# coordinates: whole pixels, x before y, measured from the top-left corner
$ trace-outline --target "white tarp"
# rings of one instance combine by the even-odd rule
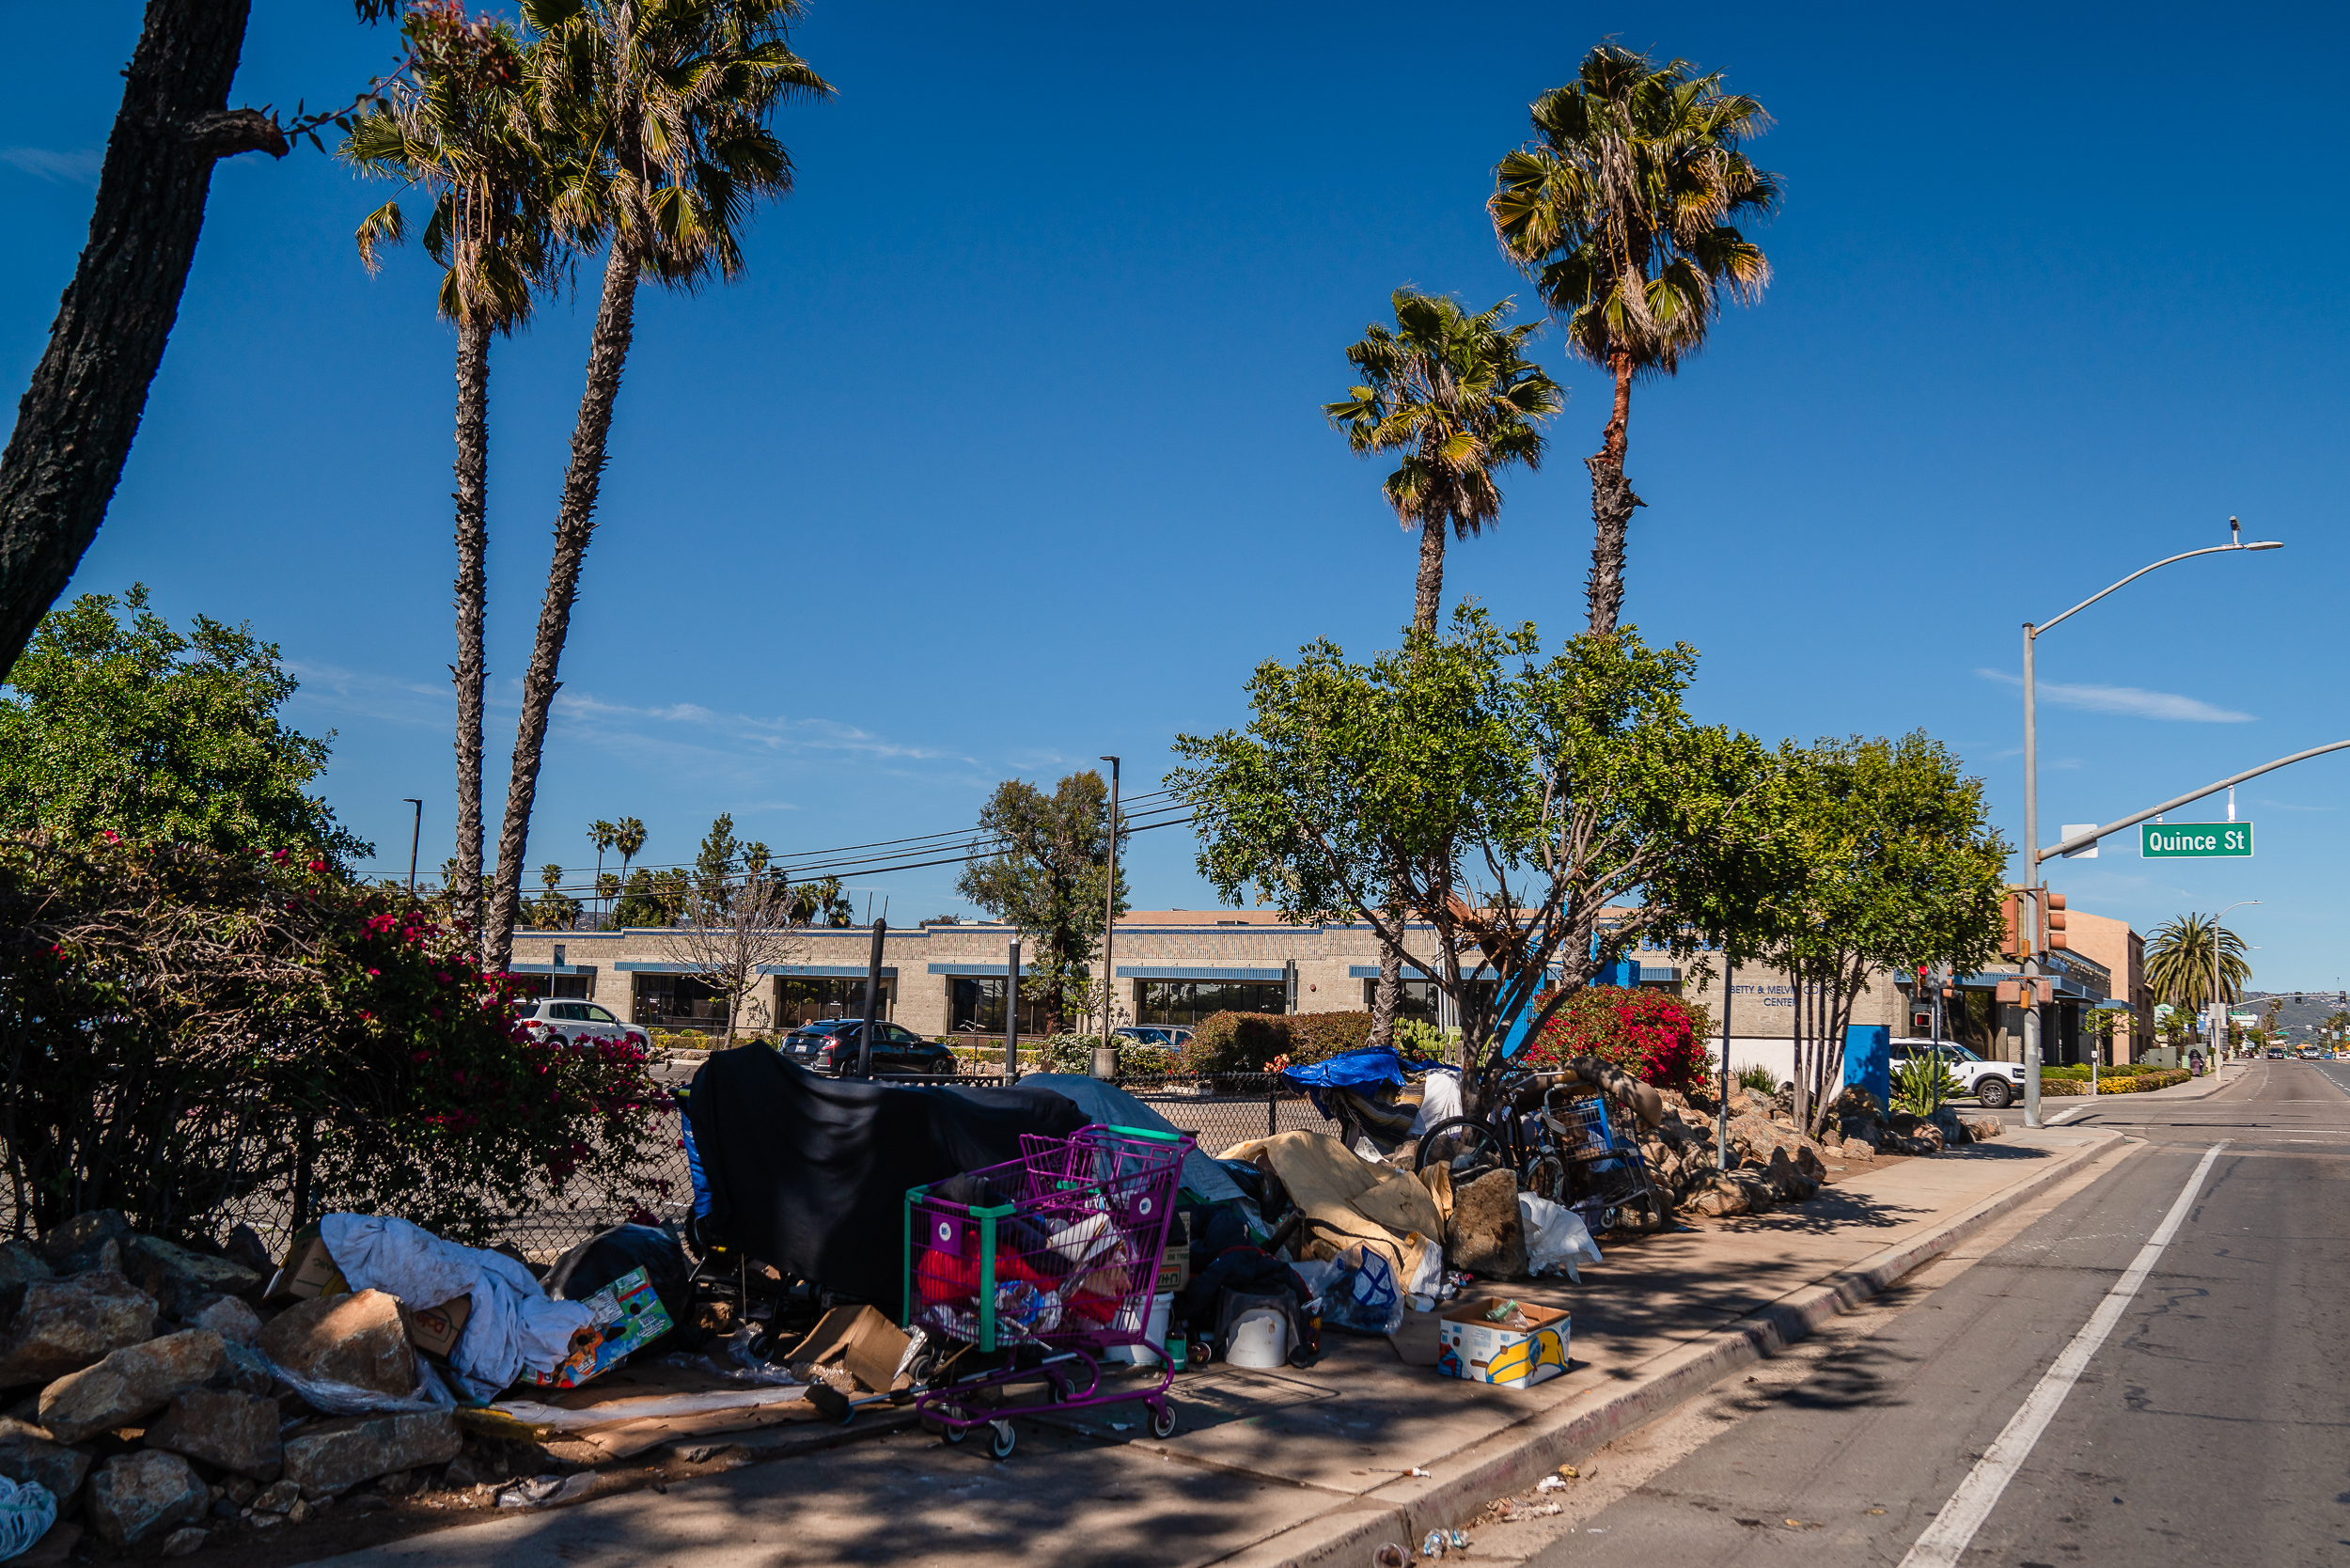
[[[1442,1068],[1430,1071],[1422,1082],[1422,1099],[1411,1131],[1413,1137],[1421,1136],[1432,1126],[1445,1120],[1463,1115],[1464,1110],[1459,1074],[1455,1069]]]
[[[588,1308],[579,1303],[552,1300],[525,1266],[504,1254],[449,1243],[403,1219],[334,1213],[321,1219],[321,1237],[352,1288],[384,1290],[415,1310],[435,1307],[463,1294],[471,1297],[470,1316],[448,1360],[470,1394],[484,1400],[506,1388],[525,1372],[547,1372],[565,1357],[572,1336],[592,1322]]]

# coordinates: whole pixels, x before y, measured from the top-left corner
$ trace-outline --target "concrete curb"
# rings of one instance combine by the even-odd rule
[[[1611,1392],[1599,1390],[1539,1415],[1440,1461],[1441,1475],[1398,1481],[1216,1560],[1232,1568],[1311,1568],[1351,1552],[1361,1562],[1381,1544],[1395,1541],[1414,1552],[1427,1529],[1456,1527],[1495,1498],[1527,1490],[1543,1475],[1662,1416],[1733,1372],[1810,1335],[1820,1325],[1875,1294],[2122,1143],[2119,1133],[2107,1133],[1921,1236],[1786,1296],[1668,1356],[1655,1372]]]

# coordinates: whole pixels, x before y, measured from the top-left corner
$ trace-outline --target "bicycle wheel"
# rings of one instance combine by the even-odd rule
[[[1449,1166],[1456,1183],[1493,1168],[1511,1168],[1514,1164],[1499,1133],[1488,1123],[1466,1116],[1441,1120],[1419,1137],[1414,1169],[1425,1169],[1433,1166]]]
[[[1566,1162],[1558,1155],[1545,1153],[1529,1161],[1520,1177],[1520,1188],[1553,1202],[1564,1204],[1568,1201],[1568,1179]]]

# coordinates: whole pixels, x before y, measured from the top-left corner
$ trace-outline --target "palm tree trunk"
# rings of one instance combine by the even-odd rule
[[[1445,520],[1441,515],[1423,519],[1418,575],[1414,624],[1417,631],[1433,632],[1436,629],[1439,613],[1446,545]]]
[[[1592,478],[1592,514],[1596,529],[1591,568],[1587,583],[1590,633],[1609,635],[1616,629],[1622,601],[1628,528],[1634,509],[1645,504],[1631,489],[1623,468],[1627,446],[1629,401],[1633,367],[1630,355],[1619,353],[1611,360],[1616,382],[1613,407],[1601,451],[1586,461]]]
[[[1401,957],[1395,950],[1383,947],[1374,992],[1369,1046],[1384,1048],[1392,1045],[1397,1009],[1400,998]]]
[[[85,554],[102,521],[140,423],[148,392],[166,349],[201,230],[212,167],[219,159],[253,149],[284,157],[289,145],[274,124],[258,111],[225,109],[247,23],[250,0],[149,0],[102,168],[88,236],[0,461],[0,674],[9,669]]]
[[[483,855],[482,768],[485,669],[487,395],[489,328],[478,320],[468,319],[459,324],[455,541],[458,558],[455,596],[458,661],[453,672],[457,701],[457,872],[452,891],[455,906],[472,925],[483,958],[489,958],[481,871]]]
[[[530,819],[551,703],[560,683],[556,677],[584,556],[591,538],[612,415],[633,335],[633,306],[640,271],[633,249],[616,240],[607,262],[555,535],[555,548],[533,650],[525,673],[485,952],[493,972],[503,972],[509,959]]]

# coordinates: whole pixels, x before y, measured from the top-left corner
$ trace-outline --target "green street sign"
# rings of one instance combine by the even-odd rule
[[[2146,858],[2189,858],[2250,857],[2253,854],[2253,824],[2249,822],[2200,823],[2141,823],[2141,855]]]

